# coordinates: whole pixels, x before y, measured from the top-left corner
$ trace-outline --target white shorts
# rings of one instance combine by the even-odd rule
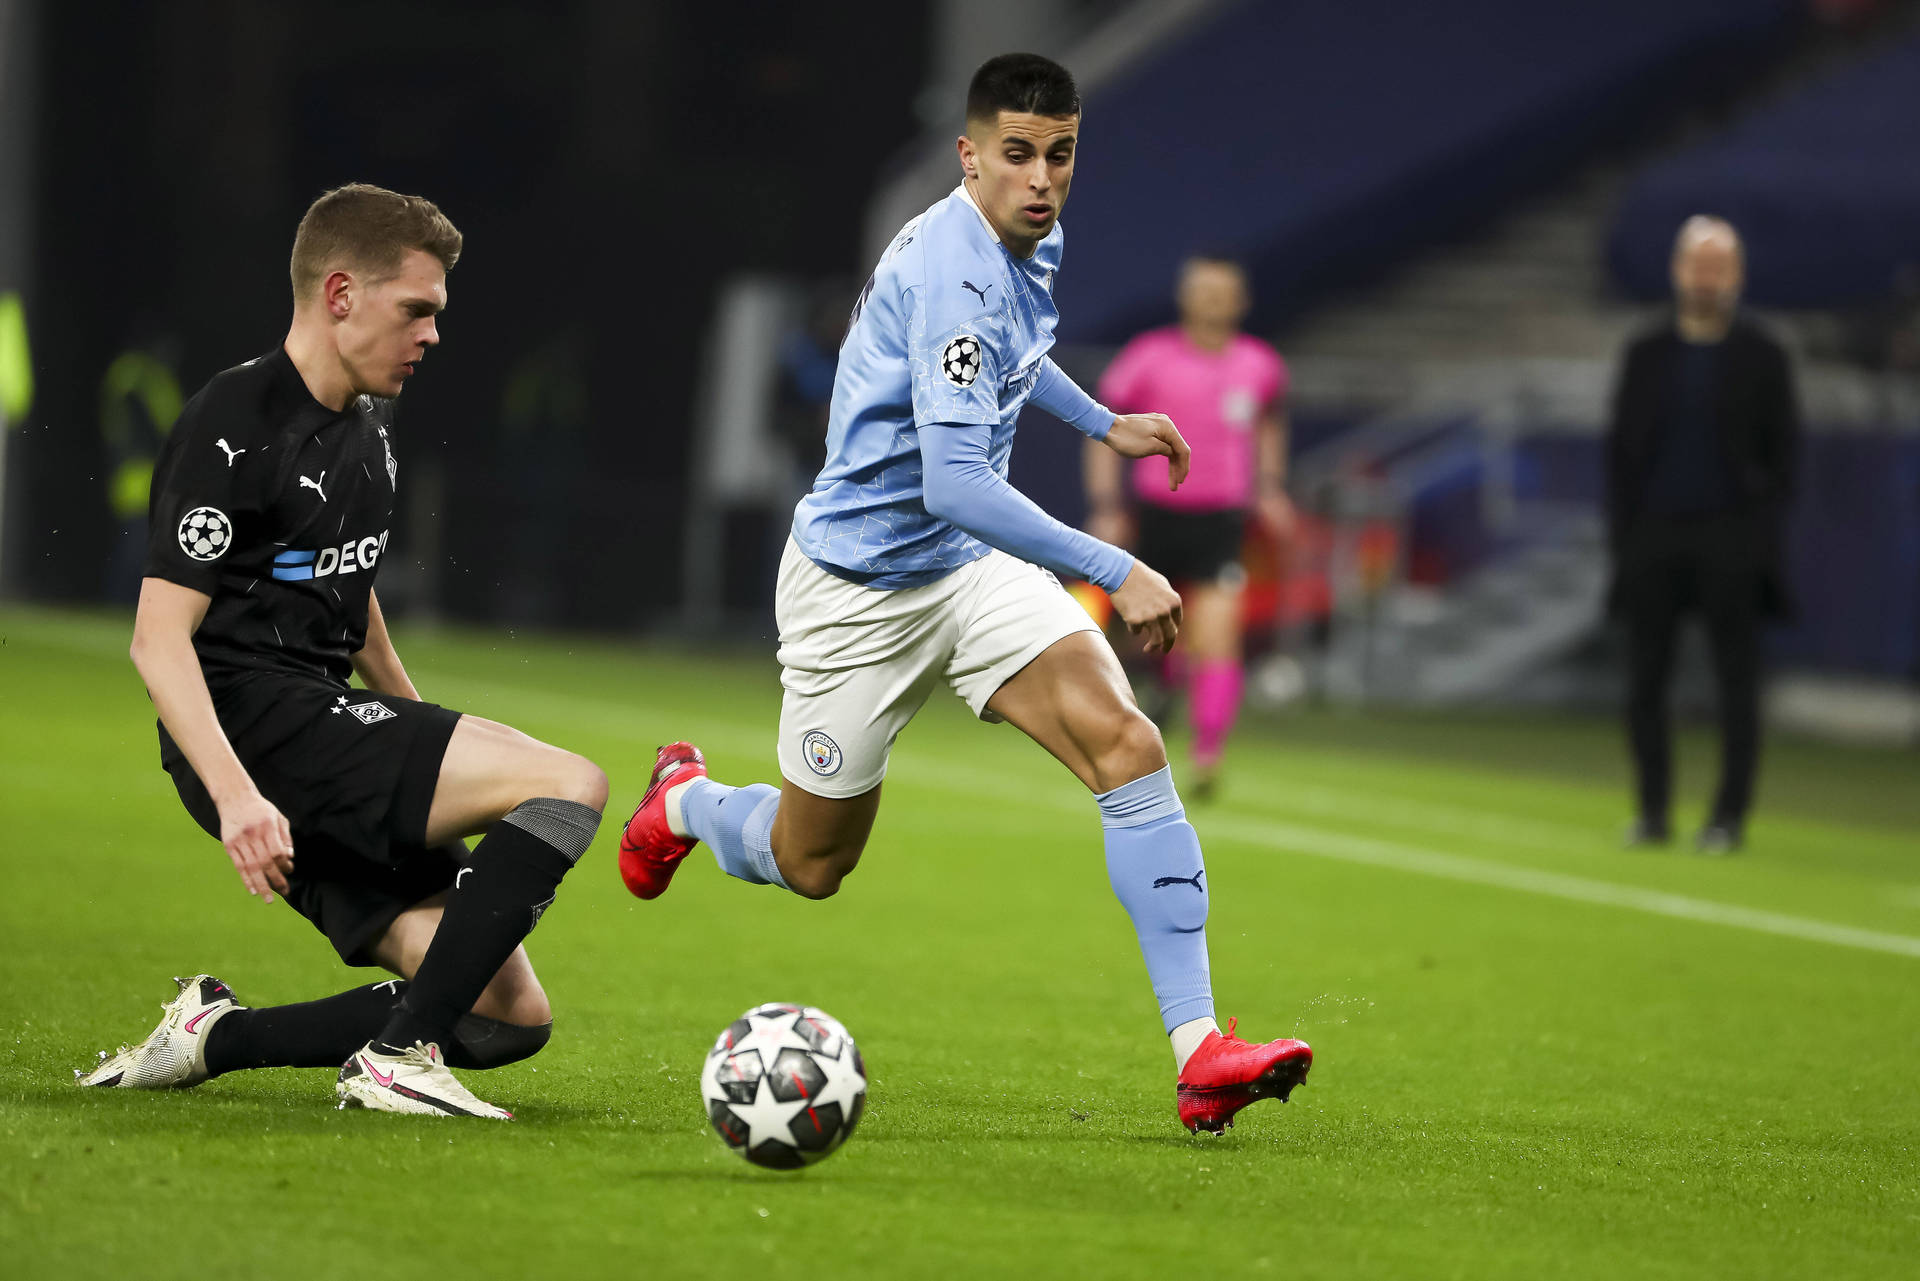
[[[816,795],[838,798],[860,795],[882,782],[893,742],[942,677],[982,720],[997,720],[986,705],[1004,683],[1060,638],[1099,628],[1050,572],[996,550],[925,587],[884,591],[853,584],[819,568],[789,539],[779,571],[776,602],[784,692],[778,746],[780,768],[785,779]]]

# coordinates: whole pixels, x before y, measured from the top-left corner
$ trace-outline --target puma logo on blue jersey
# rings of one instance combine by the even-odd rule
[[[1205,892],[1200,882],[1204,874],[1204,869],[1191,877],[1164,876],[1155,879],[1152,884],[1152,889],[1165,888],[1175,884],[1190,884],[1197,892]]]
[[[991,283],[983,289],[974,285],[969,281],[963,280],[961,283],[963,288],[975,293],[979,297],[983,307],[986,302],[985,291],[995,287]]]

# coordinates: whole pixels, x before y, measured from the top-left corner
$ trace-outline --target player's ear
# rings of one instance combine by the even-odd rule
[[[337,320],[345,320],[352,309],[353,277],[346,270],[335,270],[327,275],[322,282],[321,291],[323,305],[330,316]]]
[[[962,133],[955,142],[965,177],[978,179],[978,151],[970,137]]]

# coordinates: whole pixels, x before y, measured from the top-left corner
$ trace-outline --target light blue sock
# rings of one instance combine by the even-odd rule
[[[1166,1030],[1214,1014],[1204,927],[1208,914],[1209,896],[1200,844],[1175,790],[1169,766],[1096,797],[1102,813],[1107,864],[1112,887],[1133,921]]]
[[[723,872],[754,884],[772,884],[789,889],[781,876],[772,851],[771,834],[780,795],[779,789],[765,783],[733,788],[708,779],[696,779],[681,796],[682,815],[689,832],[708,845]]]

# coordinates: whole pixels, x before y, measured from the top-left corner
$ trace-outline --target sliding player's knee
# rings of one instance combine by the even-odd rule
[[[509,794],[515,804],[541,799],[555,799],[583,805],[598,813],[604,810],[609,794],[607,774],[591,761],[571,752],[541,745],[516,757],[505,769],[512,782]]]
[[[553,1012],[547,996],[541,987],[536,983],[514,993],[502,1013],[498,1016],[501,1022],[522,1027],[539,1027],[552,1023]]]
[[[502,969],[487,986],[475,1002],[471,1014],[477,1017],[528,1027],[549,1023],[554,1016],[547,995],[520,951]]]
[[[1093,758],[1094,791],[1107,792],[1158,771],[1167,764],[1165,748],[1159,731],[1150,719],[1136,709],[1128,708],[1111,727]]]
[[[604,811],[609,795],[609,781],[604,771],[590,760],[572,753],[562,752],[553,772],[553,791],[549,794],[557,798],[576,802],[598,811]]]

